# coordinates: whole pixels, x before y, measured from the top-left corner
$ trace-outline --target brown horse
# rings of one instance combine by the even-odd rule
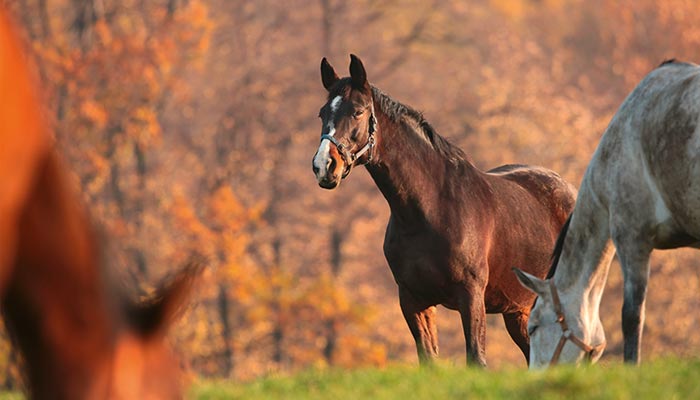
[[[502,313],[508,332],[527,359],[529,355],[527,321],[535,296],[522,288],[511,272],[512,265],[524,265],[534,275],[544,277],[549,268],[549,257],[559,231],[574,206],[575,189],[553,172],[542,168],[508,164],[484,173],[476,168],[462,151],[437,134],[419,112],[397,102],[368,83],[363,63],[352,54],[349,78],[340,79],[324,57],[321,64],[322,82],[328,93],[327,103],[321,108],[322,130],[321,142],[313,161],[313,168],[320,187],[334,189],[356,164],[364,164],[387,201],[391,211],[384,244],[384,253],[399,288],[400,306],[416,343],[419,359],[423,364],[438,355],[438,343],[435,316],[437,304],[459,311],[463,324],[468,361],[485,366],[485,313]]]
[[[4,320],[14,342],[25,359],[25,372],[31,397],[42,399],[117,399],[176,398],[182,396],[177,364],[163,342],[166,327],[187,296],[193,275],[200,269],[198,263],[187,267],[159,289],[152,300],[139,304],[131,303],[119,289],[110,285],[108,275],[101,267],[99,246],[86,213],[70,189],[71,185],[52,148],[51,139],[40,117],[41,113],[26,61],[17,37],[4,11],[0,6],[0,91],[3,99],[0,109],[0,300]]]

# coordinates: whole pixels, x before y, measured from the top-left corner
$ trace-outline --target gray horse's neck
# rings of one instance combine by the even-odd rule
[[[570,294],[575,297],[587,296],[588,304],[594,305],[597,310],[608,275],[610,264],[615,253],[610,236],[608,211],[606,207],[600,204],[585,178],[577,200],[577,205],[565,238],[562,251],[556,271],[553,278],[556,286],[564,294]]]

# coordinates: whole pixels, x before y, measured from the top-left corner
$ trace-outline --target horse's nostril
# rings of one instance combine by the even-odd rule
[[[333,171],[336,165],[336,163],[335,159],[331,157],[328,161],[327,167],[327,171],[329,172]]]

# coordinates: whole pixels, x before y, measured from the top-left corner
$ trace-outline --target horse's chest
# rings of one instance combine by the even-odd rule
[[[404,234],[397,234],[387,231],[384,247],[385,256],[396,281],[400,285],[418,291],[422,291],[429,288],[443,290],[450,286],[452,273],[450,271],[454,268],[453,263],[450,259],[451,249],[437,237],[423,234],[410,235]]]

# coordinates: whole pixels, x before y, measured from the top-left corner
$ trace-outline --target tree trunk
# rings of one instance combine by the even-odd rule
[[[218,311],[222,326],[222,333],[224,345],[223,355],[224,361],[224,370],[222,376],[228,378],[232,376],[234,371],[233,357],[232,336],[232,331],[229,318],[230,306],[230,301],[228,297],[228,289],[227,285],[222,283],[218,287]]]
[[[332,283],[333,287],[337,285],[337,279],[340,273],[342,264],[342,254],[341,250],[342,244],[342,236],[340,231],[334,227],[331,236],[331,249],[330,266]],[[326,335],[326,343],[323,352],[325,358],[328,365],[334,365],[334,357],[337,345],[338,331],[336,316],[331,316],[325,321]]]

